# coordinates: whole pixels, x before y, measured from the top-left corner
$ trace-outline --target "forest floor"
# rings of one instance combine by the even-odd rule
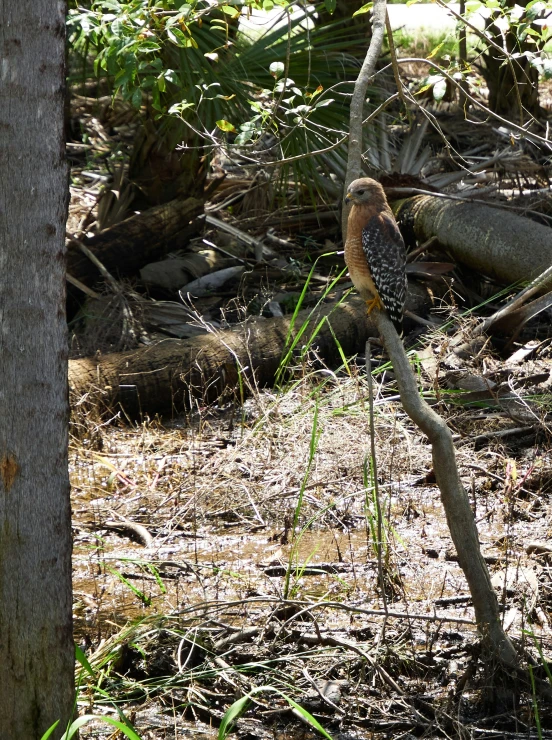
[[[516,691],[497,689],[496,669],[479,654],[472,603],[450,536],[433,475],[430,446],[401,409],[392,373],[376,342],[373,348],[376,472],[370,457],[369,388],[362,353],[329,368],[317,355],[315,344],[292,363],[276,389],[246,387],[207,405],[198,400],[186,415],[129,422],[115,410],[112,419],[75,417],[71,453],[74,548],[75,633],[94,673],[83,672],[79,709],[113,715],[117,706],[131,720],[141,738],[217,737],[222,718],[234,701],[250,695],[250,705],[234,727],[239,738],[300,738],[318,734],[308,723],[317,722],[334,738],[491,737],[552,736],[552,714],[533,688],[514,676]],[[508,634],[534,658],[536,675],[546,681],[545,657],[551,654],[552,581],[550,576],[552,485],[549,414],[552,367],[550,325],[546,315],[529,323],[512,347],[500,336],[480,347],[468,373],[512,388],[507,399],[463,391],[448,381],[449,334],[440,327],[429,330],[409,325],[405,339],[423,394],[448,421],[456,442],[460,473],[470,500]],[[455,307],[438,311],[469,337],[470,322]],[[106,737],[109,732],[89,725],[82,737]]]
[[[98,691],[106,691],[105,712],[116,699],[143,738],[216,737],[223,713],[233,701],[251,693],[252,704],[236,726],[237,737],[315,737],[294,703],[308,710],[334,738],[403,737],[529,737],[538,727],[531,687],[526,687],[521,701],[506,687],[497,691],[492,666],[480,659],[470,596],[455,554],[432,473],[430,449],[384,384],[377,384],[375,420],[382,548],[378,564],[378,514],[369,455],[370,439],[367,384],[364,372],[353,363],[349,373],[312,372],[280,391],[259,391],[240,408],[233,403],[196,410],[186,418],[101,429],[102,449],[96,452],[73,443],[71,461],[73,494],[76,636],[97,673],[81,696],[80,705],[103,703]],[[440,404],[457,434],[459,467],[478,524],[482,550],[496,587],[507,633],[540,663],[551,650],[550,528],[552,467],[547,426],[473,442],[475,435],[500,428],[502,414]],[[541,732],[552,729],[547,715],[541,716]]]
[[[229,708],[233,706],[233,734],[241,740],[320,737],[321,730],[337,740],[380,738],[552,738],[552,712],[543,687],[551,676],[547,661],[552,659],[552,473],[551,430],[552,338],[550,309],[528,322],[515,339],[497,333],[479,346],[464,368],[470,381],[485,379],[484,391],[457,383],[449,358],[452,335],[470,337],[474,307],[481,315],[515,293],[458,266],[453,273],[415,279],[431,298],[432,328],[408,322],[404,339],[424,397],[447,419],[456,444],[459,471],[471,504],[507,633],[532,664],[531,678],[505,675],[481,653],[471,598],[451,540],[434,478],[429,443],[401,409],[392,372],[376,340],[373,344],[376,467],[370,455],[370,395],[363,352],[328,367],[312,345],[293,358],[275,388],[237,388],[208,405],[196,399],[186,414],[129,420],[115,408],[110,418],[74,408],[70,454],[74,535],[74,634],[88,661],[79,672],[79,712],[125,717],[143,740],[224,737]],[[288,228],[265,228],[258,208],[221,207],[247,186],[237,172],[206,206],[244,232],[265,235],[272,262],[266,272],[251,270],[233,286],[195,302],[198,318],[218,330],[248,314],[269,317],[294,311],[317,256],[333,253],[318,264],[302,301],[312,306],[343,267],[337,205],[280,214]],[[74,165],[69,231],[86,230],[97,216],[97,202],[110,175],[90,160]],[[122,317],[110,314],[100,329],[84,302],[71,323],[73,356],[121,349],[112,339]],[[193,244],[195,251],[215,245],[242,257],[252,252],[222,230],[208,228]],[[523,171],[495,168],[486,173],[509,196],[527,184]],[[88,147],[105,147],[109,136],[96,116],[87,115]],[[82,738],[122,737],[98,722],[81,729]],[[497,133],[480,124],[483,157],[495,151]],[[341,299],[350,286],[343,275],[329,299]],[[114,135],[128,147],[133,132],[122,124]],[[168,335],[149,330],[143,336],[153,343]],[[125,290],[143,290],[138,276]],[[456,126],[446,110],[441,125]],[[508,395],[489,392],[492,387],[509,389]],[[464,121],[456,129],[462,142]]]

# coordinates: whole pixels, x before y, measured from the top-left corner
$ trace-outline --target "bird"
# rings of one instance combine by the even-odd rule
[[[407,289],[406,266],[406,252],[404,242],[381,184],[370,178],[355,179],[349,186],[344,200],[352,206],[348,217],[344,256],[351,280],[363,299],[367,302],[368,314],[374,309],[385,310],[398,332],[402,332],[402,321]]]

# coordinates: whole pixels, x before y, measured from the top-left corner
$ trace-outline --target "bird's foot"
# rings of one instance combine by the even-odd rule
[[[370,314],[375,308],[381,311],[384,307],[379,295],[371,299],[366,301],[367,311],[367,315],[371,315]]]

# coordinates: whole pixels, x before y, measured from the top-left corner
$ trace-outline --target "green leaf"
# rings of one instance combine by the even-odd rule
[[[306,710],[292,699],[283,693],[282,695],[290,705],[292,707],[305,719],[305,721],[318,731],[320,734],[328,740],[332,740],[332,736],[328,734],[319,722]]]
[[[189,39],[179,28],[167,28],[166,31],[168,37],[170,41],[178,46],[182,45],[185,46],[190,46]]]
[[[240,14],[240,9],[227,5],[222,5],[218,7],[222,12],[234,18],[238,17]]]
[[[250,131],[241,131],[236,137],[234,143],[237,146],[242,146],[253,139],[253,133]]]
[[[168,113],[171,114],[181,115],[185,110],[190,109],[195,107],[195,103],[186,101],[181,101],[181,102],[174,104],[169,108]]]
[[[169,81],[171,83],[176,85],[180,85],[180,78],[179,73],[172,69],[169,69],[165,70],[164,75],[165,79]]]
[[[511,11],[510,14],[510,18],[514,21],[519,21],[523,16],[525,12],[524,8],[518,4],[514,4],[514,6]]]
[[[155,85],[152,89],[152,106],[155,110],[159,111],[163,110],[161,102],[161,97],[158,85]]]
[[[216,124],[219,129],[226,132],[236,132],[236,128],[229,121],[222,119],[216,121]]]
[[[466,14],[471,14],[477,11],[482,7],[483,3],[479,0],[468,0],[465,4],[465,8]]]
[[[305,97],[312,99],[311,100],[322,92],[323,92],[324,89],[322,85],[320,85],[311,93],[307,93],[306,92]]]
[[[331,16],[334,12],[336,8],[337,3],[336,0],[324,0],[324,4],[327,11]]]
[[[543,59],[542,71],[544,79],[548,80],[552,78],[552,59]]]
[[[427,59],[430,59],[437,55],[440,50],[443,46],[444,46],[445,42],[444,40],[436,46],[430,53],[427,57]]]
[[[372,8],[373,6],[373,2],[369,2],[364,5],[356,11],[353,13],[353,17],[369,12]]]
[[[140,108],[142,101],[142,92],[141,88],[138,87],[134,92],[131,99],[132,104],[136,109]],[[138,594],[138,590],[134,591]],[[126,584],[129,585],[130,587],[130,584]],[[146,603],[146,601],[143,602]]]
[[[151,603],[151,599],[147,596],[140,590],[137,588],[125,578],[121,572],[114,568],[108,566],[107,569],[114,575],[123,583],[148,607]],[[137,88],[132,97],[133,105],[135,97],[137,98],[137,91],[140,95],[140,103],[142,95],[140,88]]]

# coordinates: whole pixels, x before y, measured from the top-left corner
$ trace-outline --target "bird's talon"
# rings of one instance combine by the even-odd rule
[[[381,310],[383,309],[383,305],[379,296],[373,297],[373,299],[366,301],[367,311],[367,315],[371,315],[370,314],[374,308]]]

